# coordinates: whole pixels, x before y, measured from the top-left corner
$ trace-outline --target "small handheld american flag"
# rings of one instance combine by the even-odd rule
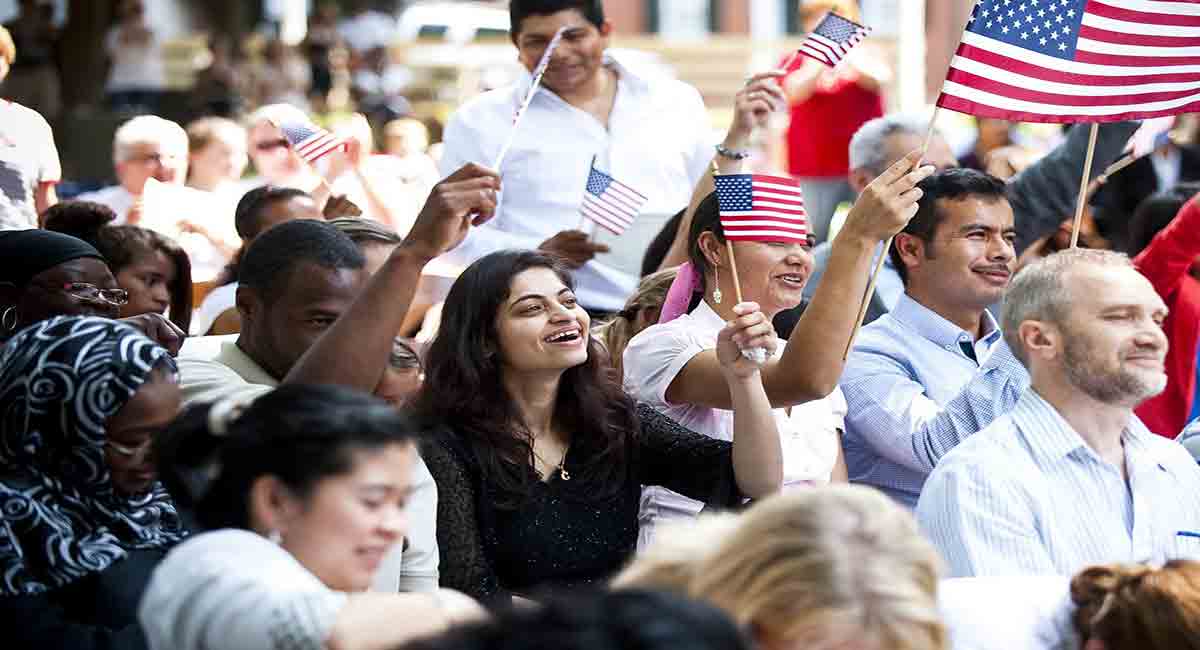
[[[730,241],[793,242],[807,244],[809,232],[801,189],[792,178],[753,174],[717,175],[714,180],[720,213],[720,222],[726,239]]]
[[[622,234],[633,222],[646,202],[648,197],[594,167],[594,159],[590,170],[582,203],[580,208],[582,215],[617,235]]]
[[[871,29],[830,11],[800,45],[797,54],[807,56],[832,67],[836,66],[852,48],[864,39],[870,33]],[[789,72],[798,62],[794,56],[785,67]]]
[[[293,121],[285,121],[278,124],[281,131],[295,152],[308,163],[311,164],[335,149],[345,147],[345,139],[309,122]]]

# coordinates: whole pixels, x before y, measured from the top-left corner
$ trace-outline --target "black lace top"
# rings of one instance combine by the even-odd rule
[[[437,536],[440,553],[440,584],[485,599],[549,587],[569,587],[609,579],[628,559],[636,546],[641,485],[662,486],[717,507],[733,507],[742,502],[733,474],[731,443],[694,433],[646,405],[638,405],[639,433],[630,436],[630,468],[615,497],[604,498],[577,491],[557,474],[548,481],[537,481],[530,496],[516,509],[499,509],[464,438],[447,426],[427,437],[422,456],[438,486]],[[573,443],[564,462],[570,473],[578,446]]]

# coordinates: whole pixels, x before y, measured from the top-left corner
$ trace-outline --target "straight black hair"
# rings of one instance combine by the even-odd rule
[[[1007,184],[1002,180],[989,174],[968,168],[952,168],[944,170],[924,179],[917,186],[924,192],[918,203],[918,211],[901,232],[918,237],[928,245],[932,243],[937,229],[945,220],[946,216],[937,206],[940,200],[956,200],[969,196],[975,196],[990,200],[1007,200]],[[894,241],[889,253],[901,279],[907,286],[907,269],[900,255],[898,242]]]
[[[320,480],[353,471],[356,453],[376,451],[390,445],[407,443],[415,438],[415,428],[392,405],[366,393],[331,385],[283,385],[253,402],[241,415],[225,406],[195,405],[185,410],[153,444],[160,478],[176,503],[204,529],[231,528],[251,529],[248,501],[251,485],[262,476],[275,476],[297,496],[305,499]]]
[[[726,613],[710,604],[659,591],[639,590],[618,590],[607,592],[590,591],[548,598],[536,608],[513,608],[499,612],[487,621],[456,627],[440,636],[417,641],[406,646],[411,650],[540,650],[551,647],[563,650],[750,650],[752,643]]]
[[[509,5],[510,19],[510,33],[514,42],[521,31],[522,21],[529,16],[539,16],[550,15],[567,10],[577,10],[592,24],[598,29],[603,25],[605,19],[603,5],[601,0],[511,0]]]

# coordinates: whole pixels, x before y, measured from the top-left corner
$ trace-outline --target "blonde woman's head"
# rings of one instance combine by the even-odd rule
[[[623,309],[595,329],[594,336],[604,345],[610,356],[612,365],[615,369],[618,377],[623,376],[623,353],[630,340],[644,329],[658,322],[659,315],[669,289],[676,275],[676,269],[672,268],[655,272],[642,278],[635,292],[627,301]]]
[[[835,486],[768,498],[742,514],[735,529],[714,542],[710,551],[694,556],[690,572],[676,571],[687,595],[710,601],[731,614],[735,620],[753,631],[764,650],[788,650],[806,648],[857,650],[943,650],[948,644],[935,599],[940,565],[935,551],[920,534],[912,516],[881,493],[861,486]],[[680,589],[678,584],[656,584],[655,579],[661,572],[645,571],[645,580],[622,583]],[[636,561],[625,575],[638,572]]]
[[[696,568],[702,564],[702,560],[724,539],[736,531],[741,520],[739,516],[731,513],[705,514],[693,520],[669,521],[657,530],[652,544],[638,554],[636,559],[614,579],[613,586],[618,588],[643,586],[685,593],[694,579]]]

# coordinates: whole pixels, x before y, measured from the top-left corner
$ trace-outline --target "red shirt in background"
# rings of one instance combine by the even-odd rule
[[[804,101],[791,106],[791,120],[787,134],[789,173],[797,177],[820,178],[845,177],[849,171],[848,148],[851,138],[862,124],[884,114],[883,98],[880,93],[863,89],[857,82],[859,74],[844,63],[834,74],[824,73],[817,83],[812,95]]]
[[[1157,234],[1148,246],[1134,258],[1134,264],[1150,281],[1170,311],[1163,325],[1170,345],[1164,364],[1169,383],[1163,393],[1142,403],[1134,412],[1153,433],[1174,439],[1185,426],[1192,409],[1196,388],[1197,348],[1200,341],[1200,282],[1189,275],[1189,270],[1200,251],[1200,200],[1192,198],[1180,211],[1173,221]]]

